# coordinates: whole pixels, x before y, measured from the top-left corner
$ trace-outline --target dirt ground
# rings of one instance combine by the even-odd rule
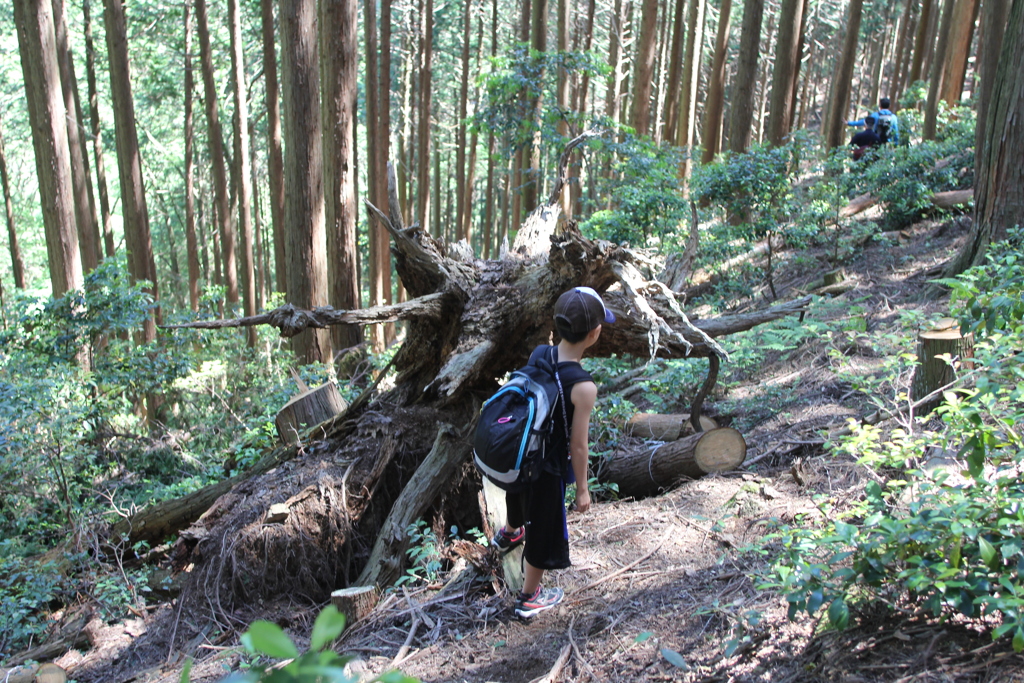
[[[807,343],[796,357],[774,362],[709,403],[720,419],[742,426],[749,445],[746,469],[684,483],[656,498],[598,503],[585,515],[571,514],[569,523],[573,568],[549,575],[548,582],[565,588],[566,602],[526,623],[512,615],[512,598],[495,573],[461,584],[460,561],[434,585],[391,592],[369,616],[348,628],[335,649],[355,656],[349,669],[367,679],[396,667],[426,682],[523,683],[530,681],[833,681],[837,682],[1024,681],[1024,657],[1014,654],[1005,640],[994,643],[976,624],[936,621],[915,615],[867,614],[858,626],[842,633],[820,631],[810,618],[789,622],[783,597],[754,587],[765,560],[750,548],[768,531],[770,521],[817,515],[813,495],[854,496],[864,474],[855,463],[824,450],[820,430],[841,427],[847,418],[869,413],[872,407],[835,373],[824,344]],[[191,680],[214,682],[239,666],[238,630],[253,617],[272,618],[302,644],[319,609],[299,604],[254,605],[217,637],[197,624],[175,604],[165,604],[130,622],[98,628],[91,652],[67,654],[57,662],[71,668],[77,681],[176,681],[183,657],[166,646],[169,625],[198,633],[186,650],[198,659]],[[903,232],[868,242],[844,268],[856,285],[836,299],[861,307],[869,332],[894,325],[902,310],[913,308],[940,315],[949,302],[921,300],[922,290],[966,234],[967,220],[924,221]],[[775,281],[781,298],[796,296],[829,267],[822,257],[808,265],[806,250],[800,261],[786,251]],[[882,361],[854,338],[843,350],[852,365],[871,373]]]

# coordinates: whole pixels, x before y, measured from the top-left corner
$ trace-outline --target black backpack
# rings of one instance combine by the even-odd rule
[[[539,477],[547,455],[547,446],[553,422],[555,405],[560,402],[568,441],[568,427],[564,397],[557,368],[557,350],[551,346],[550,354],[513,372],[510,379],[482,406],[474,438],[474,462],[479,471],[497,486],[507,491],[519,491]]]
[[[894,115],[890,114],[880,114],[876,122],[874,129],[883,144],[888,143],[893,121]]]

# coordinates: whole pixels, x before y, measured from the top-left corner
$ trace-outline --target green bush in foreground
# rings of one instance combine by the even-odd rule
[[[938,409],[946,428],[942,436],[917,431],[911,420],[884,441],[880,429],[864,426],[838,448],[858,457],[860,463],[886,472],[901,472],[905,478],[868,482],[862,498],[846,511],[838,514],[827,500],[819,502],[827,521],[819,528],[784,527],[769,539],[768,548],[782,551],[764,585],[785,593],[791,619],[804,611],[813,616],[824,610],[828,625],[841,629],[853,622],[859,609],[875,604],[916,608],[943,619],[957,614],[992,625],[993,639],[1009,635],[1016,651],[1024,650],[1024,485],[1019,472],[1024,460],[1024,366],[1021,350],[1024,346],[1024,260],[1018,250],[1023,234],[1015,232],[1010,242],[994,246],[987,264],[946,283],[954,289],[955,312],[976,338],[974,387],[946,393],[946,405]],[[945,473],[928,474],[914,467],[930,445],[957,451],[967,461],[969,479],[955,485]]]

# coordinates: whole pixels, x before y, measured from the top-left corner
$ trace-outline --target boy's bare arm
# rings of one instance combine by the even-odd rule
[[[590,506],[590,497],[588,485],[589,431],[590,416],[596,401],[597,393],[596,384],[592,382],[580,382],[572,388],[570,399],[574,407],[574,415],[571,428],[570,453],[571,463],[576,481],[576,508],[578,512],[586,512]]]

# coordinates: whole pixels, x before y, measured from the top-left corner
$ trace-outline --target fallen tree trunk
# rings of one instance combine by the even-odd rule
[[[959,206],[963,206],[973,201],[974,192],[972,187],[971,189],[939,192],[933,193],[929,198],[930,203],[937,208],[947,210]],[[848,218],[863,212],[879,203],[879,199],[871,194],[864,194],[850,200],[849,204],[841,209],[839,213],[840,218]]]
[[[731,258],[712,269],[701,269],[694,274],[689,286],[682,290],[677,290],[683,295],[684,301],[703,295],[722,280],[728,273],[743,265],[768,254],[769,250],[769,242],[765,240],[754,245],[749,251]],[[781,250],[785,244],[784,239],[780,236],[772,236],[771,251]]]
[[[650,413],[637,413],[626,424],[627,433],[638,438],[651,439],[662,441],[674,441],[683,436],[694,433],[693,427],[690,423],[690,414],[672,414],[666,415]],[[714,419],[701,415],[700,420],[704,432],[718,428],[718,424]]]
[[[710,473],[733,470],[741,466],[746,456],[746,444],[741,433],[731,428],[717,428],[653,447],[617,453],[605,463],[598,475],[600,481],[618,484],[620,495],[638,498],[655,495],[687,478],[696,479]]]

